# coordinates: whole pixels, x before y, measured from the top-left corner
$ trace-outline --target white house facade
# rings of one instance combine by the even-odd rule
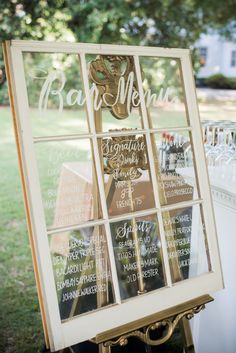
[[[227,77],[236,77],[236,43],[228,41],[215,32],[211,34],[202,34],[199,40],[196,42],[195,47],[199,49],[201,67],[198,73],[197,78],[202,79],[212,75],[220,73]]]

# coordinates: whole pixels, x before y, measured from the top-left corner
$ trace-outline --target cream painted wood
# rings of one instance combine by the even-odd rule
[[[79,139],[92,138],[94,134],[86,133],[88,134],[82,133],[81,134],[65,135],[52,136],[34,137],[33,139],[35,143],[54,141],[58,141],[71,140]],[[185,126],[187,127],[182,127],[160,128],[156,128],[148,129],[150,133],[172,132],[174,131],[177,132],[192,131],[191,127]],[[96,137],[98,138],[114,136],[125,136],[127,133],[124,131],[115,132],[117,131],[112,131],[110,132],[96,133]],[[138,133],[141,134],[146,134],[147,130],[142,129],[138,129]],[[137,135],[137,131],[131,131],[130,130],[129,135]]]
[[[190,59],[189,50],[183,49],[172,49],[88,44],[21,41],[11,41],[11,54],[14,96],[19,126],[19,136],[23,153],[23,161],[31,213],[37,254],[37,259],[48,326],[51,349],[59,350],[63,348],[91,338],[97,334],[138,319],[205,294],[213,292],[222,288],[222,277],[218,246],[216,235],[209,184],[204,157],[201,132]],[[168,286],[125,301],[121,303],[110,230],[101,168],[98,155],[97,137],[108,134],[96,134],[93,119],[92,105],[89,99],[89,88],[85,58],[85,53],[104,54],[135,55],[135,62],[138,78],[142,112],[144,120],[144,131],[146,135],[148,148],[151,152],[150,132],[163,131],[168,129],[155,129],[149,130],[145,109],[145,103],[141,85],[141,77],[138,56],[153,56],[171,58],[179,58],[181,62],[190,121],[190,127],[172,129],[168,130],[192,131],[197,170],[201,199],[191,202],[181,203],[181,207],[201,203],[203,207],[213,271],[209,273],[171,285],[167,250],[164,246],[164,260]],[[103,220],[93,222],[93,224],[105,224],[115,292],[116,304],[75,317],[61,323],[48,241],[48,237],[53,231],[46,228],[36,160],[34,153],[34,143],[44,142],[44,138],[39,137],[33,138],[30,125],[29,110],[23,64],[22,52],[48,52],[72,53],[81,54],[81,63],[87,101],[88,114],[91,130],[91,134],[80,135],[80,137],[91,137],[93,142],[99,186],[103,215]],[[160,217],[162,211],[177,208],[179,204],[166,207],[161,207],[159,202],[157,186],[154,182],[155,209],[139,212],[139,216],[156,213],[159,217],[162,244],[165,245],[165,239],[162,221]],[[151,155],[150,162],[152,181],[156,180],[153,159]],[[46,137],[53,140],[66,139],[66,136],[60,137]],[[68,139],[77,137],[69,135]],[[83,225],[91,225],[91,221]],[[69,229],[79,229],[76,226]]]
[[[76,43],[62,42],[51,42],[35,41],[11,40],[11,46],[20,48],[21,51],[26,52],[37,52],[58,53],[91,54],[99,54],[128,55],[151,56],[157,56],[169,58],[181,58],[189,53],[189,49],[167,48],[146,47],[136,46],[117,45],[95,44]]]

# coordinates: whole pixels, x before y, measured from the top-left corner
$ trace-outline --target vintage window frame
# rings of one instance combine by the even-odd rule
[[[33,257],[33,261],[46,341],[52,350],[58,350],[85,340],[90,339],[100,333],[126,324],[187,301],[223,288],[222,272],[210,189],[202,138],[202,134],[191,62],[191,51],[187,49],[168,49],[164,48],[91,44],[46,42],[13,40],[4,44],[5,61],[6,65],[13,116],[14,127],[21,175],[28,227]],[[141,108],[148,148],[151,150],[151,144],[150,137],[152,133],[166,131],[188,131],[192,133],[192,145],[195,156],[196,170],[200,197],[196,200],[160,207],[157,184],[153,182],[153,187],[156,207],[150,210],[134,212],[139,215],[154,214],[158,216],[164,211],[198,204],[202,204],[212,271],[210,272],[172,284],[165,238],[162,221],[159,225],[163,249],[163,255],[166,274],[167,286],[157,290],[121,303],[109,225],[109,217],[107,212],[105,196],[102,180],[102,172],[99,158],[95,158],[101,203],[104,219],[87,222],[82,226],[104,224],[108,235],[107,239],[115,291],[116,304],[78,316],[64,322],[61,321],[52,267],[48,237],[39,182],[39,178],[33,144],[38,141],[32,137],[29,108],[23,62],[23,52],[62,53],[80,55],[85,94],[87,99],[87,111],[91,132],[81,135],[77,138],[88,137],[93,140],[94,155],[99,156],[97,138],[108,133],[96,133],[91,103],[89,97],[89,84],[86,66],[85,54],[133,55],[134,59],[139,91],[141,102]],[[139,58],[145,56],[179,59],[181,68],[186,105],[186,111],[189,121],[189,126],[181,127],[149,129],[144,97]],[[150,167],[152,179],[155,180],[154,159],[150,156]]]

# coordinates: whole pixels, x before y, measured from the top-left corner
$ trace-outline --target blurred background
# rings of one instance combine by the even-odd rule
[[[207,158],[210,166],[224,167],[229,160],[236,164],[235,149],[236,95],[236,0],[230,0],[161,0],[123,0],[87,0],[27,0],[23,1],[11,0],[0,0],[0,41],[15,39],[22,39],[139,45],[186,48],[192,49],[192,57],[201,119],[203,123],[203,127]],[[41,351],[44,342],[27,233],[12,123],[2,51],[0,51],[0,204],[0,283],[0,352],[33,353]],[[225,179],[225,169],[221,169],[219,173],[223,183],[227,182],[235,186],[236,176],[236,168],[230,179]],[[29,91],[33,100],[38,85],[32,85]],[[75,76],[72,72],[68,82],[75,88]],[[31,101],[33,107],[35,102]]]

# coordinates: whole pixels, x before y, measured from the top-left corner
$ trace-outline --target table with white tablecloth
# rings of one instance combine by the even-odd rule
[[[232,166],[225,166],[223,167],[215,167],[209,168],[209,172],[213,201],[219,244],[225,288],[217,293],[211,294],[214,298],[214,302],[207,304],[206,309],[194,317],[192,321],[192,327],[196,353],[235,353],[236,351],[236,266],[236,194],[235,171]]]

